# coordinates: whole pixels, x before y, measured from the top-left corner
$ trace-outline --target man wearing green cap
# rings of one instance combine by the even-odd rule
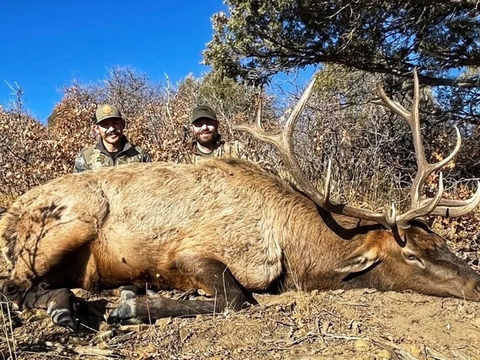
[[[225,142],[221,140],[221,136],[218,132],[218,120],[215,112],[208,106],[202,105],[195,108],[192,113],[191,122],[191,130],[193,139],[187,154],[179,157],[178,162],[185,163],[195,163],[206,157],[211,157],[232,156],[235,152],[232,146],[226,147]]]
[[[91,170],[95,170],[101,167],[119,165],[134,162],[151,162],[150,155],[142,148],[130,143],[124,135],[125,122],[122,117],[120,112],[115,106],[106,104],[98,107],[93,118],[93,129],[97,135],[98,139],[97,144],[90,146],[79,153],[76,158],[73,172],[76,173]]]

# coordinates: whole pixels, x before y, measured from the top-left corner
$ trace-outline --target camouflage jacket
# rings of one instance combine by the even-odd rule
[[[206,158],[217,157],[227,157],[244,158],[240,155],[241,153],[241,145],[236,141],[232,144],[226,144],[225,142],[221,141],[218,142],[215,149],[210,153],[204,153],[199,150],[195,141],[191,143],[189,151],[185,154],[182,154],[177,158],[176,163],[196,163],[202,159]]]
[[[117,153],[114,157],[106,150],[101,139],[96,144],[89,147],[80,152],[76,157],[73,172],[76,173],[91,170],[95,170],[102,167],[113,166],[135,162],[151,162],[150,154],[140,147],[132,144],[124,137],[123,140],[123,149]]]

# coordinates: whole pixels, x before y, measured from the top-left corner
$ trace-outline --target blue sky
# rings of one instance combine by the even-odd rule
[[[136,1],[118,0],[114,1],[72,0],[0,0],[0,104],[6,105],[11,98],[11,90],[5,82],[16,83],[24,89],[27,109],[41,121],[45,121],[61,97],[61,88],[76,79],[84,83],[94,82],[105,78],[108,69],[117,66],[127,66],[144,73],[154,82],[164,81],[166,73],[174,83],[191,73],[198,76],[209,69],[200,65],[202,59],[201,52],[212,37],[211,17],[214,13],[228,10],[221,0],[180,0]]]

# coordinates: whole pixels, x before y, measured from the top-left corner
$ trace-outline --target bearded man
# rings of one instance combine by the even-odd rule
[[[237,146],[229,146],[225,150],[225,143],[221,140],[221,136],[218,132],[219,123],[215,112],[209,106],[203,105],[195,108],[192,113],[190,129],[191,129],[193,140],[191,144],[189,144],[188,154],[183,154],[178,158],[177,162],[184,163],[195,163],[203,158],[210,157],[235,156]]]
[[[125,121],[117,107],[106,104],[98,107],[93,117],[93,129],[98,139],[97,143],[85,149],[78,154],[76,158],[73,172],[76,173],[90,170],[94,170],[106,166],[114,166],[134,162],[151,162],[150,155],[144,149],[129,142],[123,133],[125,126]]]

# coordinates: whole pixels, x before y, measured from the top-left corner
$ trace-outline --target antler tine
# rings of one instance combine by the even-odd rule
[[[386,94],[382,86],[380,84],[377,86],[381,99],[382,100],[378,100],[372,101],[372,103],[384,106],[395,112],[398,115],[402,117],[407,119],[407,121],[409,121],[410,113],[400,104],[390,99]]]
[[[444,174],[440,173],[439,180],[439,189],[437,193],[434,198],[428,199],[428,201],[423,201],[421,206],[415,207],[411,207],[408,211],[401,215],[397,216],[396,220],[397,226],[404,228],[408,227],[408,222],[413,219],[431,214],[436,209],[440,202],[442,198],[444,190],[443,181],[443,175]]]
[[[256,126],[261,129],[263,129],[261,123],[261,121],[263,113],[263,108],[262,95],[260,92],[259,97],[259,103],[257,113]]]
[[[407,119],[412,132],[413,141],[417,162],[417,174],[413,182],[410,194],[412,208],[421,207],[420,203],[421,203],[420,197],[421,189],[427,179],[433,172],[442,168],[456,156],[461,146],[461,135],[459,129],[455,126],[457,138],[456,145],[452,153],[441,161],[436,163],[430,164],[426,160],[423,142],[423,137],[421,133],[419,109],[420,96],[418,75],[416,69],[414,69],[414,92],[412,108],[412,113]]]
[[[261,108],[261,100],[257,116],[256,123],[254,126],[245,124],[241,125],[234,125],[233,130],[245,131],[262,141],[272,144],[278,149],[283,157],[287,157],[290,164],[296,164],[296,160],[291,156],[287,155],[292,152],[292,137],[294,128],[305,105],[312,92],[317,77],[315,76],[302,95],[301,99],[297,104],[286,122],[285,128],[283,131],[279,131],[269,134],[262,129],[261,122],[262,111]],[[296,167],[299,167],[297,163]]]
[[[259,140],[269,143],[276,147],[286,166],[291,174],[297,188],[308,196],[311,200],[324,209],[333,213],[341,214],[355,218],[374,221],[379,223],[387,227],[395,226],[395,218],[391,219],[387,213],[383,214],[364,209],[357,208],[343,204],[335,204],[329,200],[331,171],[331,162],[329,162],[325,183],[324,193],[319,192],[316,186],[311,183],[303,174],[300,166],[294,155],[293,146],[293,134],[295,126],[303,109],[313,90],[316,79],[316,75],[308,86],[286,122],[284,130],[271,134],[266,133],[259,124],[261,115],[257,115],[257,123],[255,126],[247,125],[240,125],[234,126],[234,130],[246,131]]]
[[[257,116],[256,121],[254,125],[246,124],[234,125],[232,130],[244,131],[249,133],[259,140],[270,144],[278,148],[283,148],[282,139],[282,131],[280,130],[275,132],[271,134],[267,133],[263,128],[261,124],[261,120],[263,112],[262,99],[260,94],[259,99],[259,106],[257,112]]]
[[[324,189],[324,194],[325,201],[329,202],[330,192],[331,174],[331,159],[329,159],[328,162],[327,171],[325,176]]]
[[[292,145],[293,139],[293,133],[295,126],[304,107],[307,101],[310,97],[317,79],[316,74],[302,95],[299,101],[293,110],[288,119],[285,125],[285,128],[283,134],[283,141],[287,148],[291,151],[293,147]]]
[[[423,143],[423,137],[421,131],[419,112],[419,100],[420,94],[418,76],[415,68],[413,72],[414,78],[414,92],[412,104],[413,111],[410,115],[406,117],[412,132],[412,136],[417,164],[417,174],[412,185],[410,194],[411,200],[411,207],[414,208],[419,206],[420,198],[420,191],[424,182],[433,170],[426,161]]]
[[[397,225],[404,226],[411,220],[415,218],[431,214],[444,216],[448,213],[452,216],[455,214],[464,214],[472,210],[480,201],[480,190],[470,199],[465,202],[459,202],[449,203],[445,200],[441,199],[443,192],[443,177],[440,173],[439,190],[433,199],[421,200],[421,190],[426,180],[433,172],[442,168],[452,160],[458,152],[461,146],[461,135],[459,130],[455,125],[455,129],[457,137],[456,146],[449,155],[439,162],[430,164],[426,159],[421,131],[419,109],[420,95],[418,75],[415,68],[413,72],[414,78],[414,92],[411,112],[407,111],[402,105],[388,98],[383,89],[379,87],[380,94],[382,101],[377,103],[388,107],[394,112],[407,120],[411,130],[417,165],[417,172],[410,191],[411,205],[409,210],[396,218]]]
[[[446,217],[456,217],[464,215],[474,210],[480,203],[480,182],[477,181],[477,190],[473,196],[466,200],[454,200],[442,199],[439,204],[431,214],[432,215]],[[430,200],[428,199],[422,201],[422,204]]]
[[[281,135],[281,130],[274,133],[270,134],[264,131],[262,127],[257,125],[241,124],[243,125],[234,125],[232,130],[244,131],[249,133],[259,140],[270,144],[276,147],[280,146],[282,138]]]
[[[429,215],[434,213],[436,208],[441,202],[441,197],[443,193],[443,185],[442,176],[440,176],[439,186],[439,190],[434,198],[426,202],[421,201],[421,190],[428,177],[434,172],[442,168],[454,158],[460,149],[461,145],[461,135],[459,129],[455,126],[457,138],[456,145],[452,152],[442,160],[436,163],[431,164],[426,160],[421,131],[420,124],[419,106],[420,96],[418,76],[416,69],[414,69],[414,92],[411,116],[407,119],[411,129],[417,162],[417,174],[413,182],[410,193],[411,201],[411,209],[397,219],[397,222],[404,224],[417,217]]]

